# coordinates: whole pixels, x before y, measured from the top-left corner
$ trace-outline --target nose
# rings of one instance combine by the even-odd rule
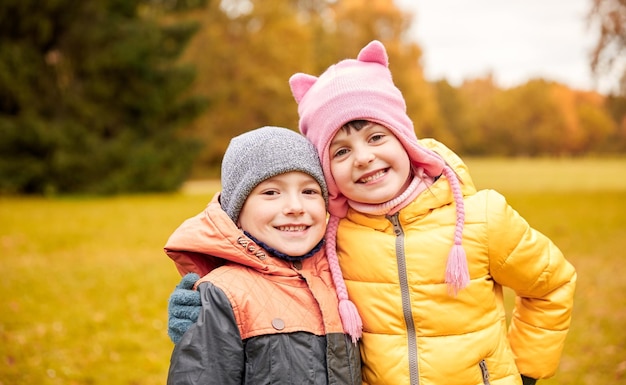
[[[304,206],[300,194],[295,193],[287,194],[286,201],[284,205],[283,212],[286,215],[300,215],[304,213]]]
[[[374,153],[366,149],[359,149],[357,150],[352,150],[355,152],[354,157],[354,163],[355,167],[361,167],[366,165],[372,162],[375,158],[375,157]]]

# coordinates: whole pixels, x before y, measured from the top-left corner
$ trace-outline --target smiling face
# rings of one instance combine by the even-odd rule
[[[369,204],[378,204],[386,202],[401,194],[410,185],[411,166],[409,157],[401,143],[386,127],[373,123],[369,123],[359,129],[340,129],[332,140],[329,147],[330,165],[330,170],[340,192],[348,199],[357,202]]]
[[[326,227],[326,208],[321,188],[314,178],[304,173],[295,171],[278,175],[268,179],[257,185],[249,195],[242,208],[238,222],[239,227],[270,247],[289,256],[298,256],[306,254],[314,248],[323,237]]]

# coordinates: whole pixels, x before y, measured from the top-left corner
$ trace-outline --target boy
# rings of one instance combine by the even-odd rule
[[[323,248],[326,225],[327,191],[318,157],[312,145],[303,137],[286,128],[264,127],[238,136],[232,140],[223,158],[221,179],[222,188],[203,212],[183,223],[170,237],[165,247],[166,253],[174,260],[181,275],[195,273],[203,277],[195,284],[203,304],[198,320],[182,337],[173,350],[167,384],[253,384],[268,383],[291,384],[361,384],[359,349],[343,331],[338,309],[338,301]]]

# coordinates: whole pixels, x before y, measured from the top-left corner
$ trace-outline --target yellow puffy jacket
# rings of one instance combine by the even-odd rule
[[[550,377],[556,371],[570,322],[576,276],[574,267],[565,260],[560,250],[545,236],[532,228],[497,192],[490,190],[476,192],[466,167],[454,153],[435,140],[420,140],[422,144],[440,154],[458,174],[465,199],[465,225],[462,242],[467,255],[471,283],[456,296],[449,294],[444,279],[448,254],[452,246],[455,226],[455,205],[447,179],[443,175],[428,189],[393,217],[365,215],[350,209],[346,217],[340,221],[337,238],[338,255],[350,297],[355,303],[363,320],[362,356],[364,384],[418,384],[422,385],[491,384],[521,384],[520,373],[536,379]],[[516,304],[508,331],[503,302],[502,286],[511,288],[516,294]]]

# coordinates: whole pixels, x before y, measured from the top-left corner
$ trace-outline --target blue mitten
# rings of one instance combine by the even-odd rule
[[[168,335],[175,344],[179,342],[186,331],[197,321],[202,305],[199,292],[193,289],[194,284],[200,278],[196,273],[188,273],[182,279],[170,296],[168,304]]]

